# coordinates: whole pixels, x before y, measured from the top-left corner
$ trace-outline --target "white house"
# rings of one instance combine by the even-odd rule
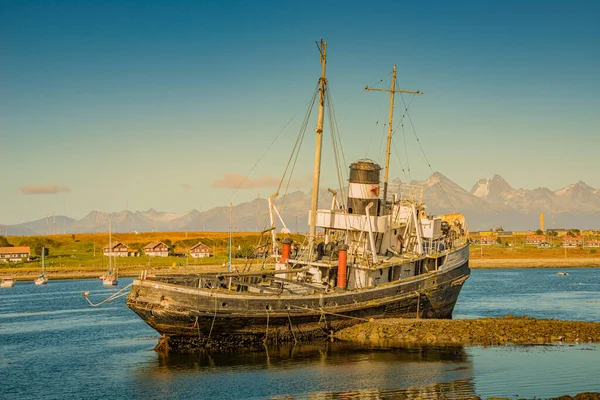
[[[139,255],[137,251],[133,249],[130,249],[125,243],[119,242],[111,246],[113,247],[106,246],[103,248],[103,252],[104,256],[121,257],[131,257]]]
[[[165,244],[161,242],[152,242],[147,245],[143,249],[145,254],[152,257],[168,257],[168,253],[169,247]]]
[[[210,247],[206,246],[200,242],[194,246],[190,249],[190,256],[193,258],[200,258],[211,257],[211,251]]]
[[[29,261],[30,253],[30,247],[0,247],[0,260],[6,262],[16,262]]]

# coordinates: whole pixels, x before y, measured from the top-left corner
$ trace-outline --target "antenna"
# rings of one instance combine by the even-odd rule
[[[396,65],[394,65],[392,75],[391,89],[373,88],[365,87],[364,91],[382,91],[390,93],[390,106],[388,130],[386,150],[386,160],[384,176],[384,187],[383,198],[384,208],[383,206],[384,213],[387,213],[387,199],[388,185],[389,169],[391,149],[391,144],[393,124],[393,119],[394,99],[395,93],[405,93],[422,95],[423,93],[418,90],[417,91],[403,90],[399,90],[395,89],[396,77]]]

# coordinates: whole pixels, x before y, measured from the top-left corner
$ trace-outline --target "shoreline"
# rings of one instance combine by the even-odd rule
[[[600,257],[588,258],[536,258],[532,259],[490,258],[469,258],[469,265],[471,269],[483,269],[506,268],[600,268]]]
[[[600,268],[600,257],[587,258],[535,258],[531,259],[509,258],[470,258],[469,265],[471,269],[508,269],[531,268],[554,268],[558,269],[581,268]],[[89,279],[98,278],[107,272],[99,267],[82,270],[70,270],[48,269],[47,275],[50,280],[77,279]],[[170,266],[156,267],[146,270],[148,274],[156,275],[173,274],[188,274],[225,271],[222,265],[204,265],[200,267],[174,267]],[[20,267],[14,268],[0,266],[0,277],[11,277],[19,281],[34,280],[39,274],[39,268],[24,268]],[[124,269],[119,272],[120,277],[127,278],[139,276],[142,269]]]

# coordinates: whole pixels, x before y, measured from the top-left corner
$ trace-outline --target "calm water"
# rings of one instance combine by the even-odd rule
[[[52,281],[46,286],[37,286],[30,282],[18,282],[13,289],[0,289],[0,398],[7,399],[97,399],[115,398],[166,399],[308,398],[312,399],[439,398],[458,398],[470,395],[520,397],[542,397],[600,390],[600,345],[592,344],[484,348],[475,346],[446,348],[418,347],[401,349],[367,348],[340,343],[296,346],[238,355],[208,355],[162,356],[153,351],[158,335],[125,306],[123,298],[96,308],[90,307],[81,295],[82,291],[90,290],[92,301],[99,302],[119,289],[104,288],[99,280],[74,281]],[[521,270],[475,270],[465,286],[455,310],[455,317],[470,318],[511,314],[547,318],[600,321],[600,269],[568,269],[569,276],[557,276],[555,269],[525,269]],[[132,279],[122,279],[119,288],[129,284]]]

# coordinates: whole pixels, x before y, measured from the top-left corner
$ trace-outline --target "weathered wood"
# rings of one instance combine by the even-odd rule
[[[326,293],[327,291],[326,289],[321,286],[317,286],[317,285],[299,281],[297,280],[293,280],[274,276],[274,277],[270,278],[274,281],[280,281],[280,282],[293,284],[307,288],[314,290],[318,292]]]

